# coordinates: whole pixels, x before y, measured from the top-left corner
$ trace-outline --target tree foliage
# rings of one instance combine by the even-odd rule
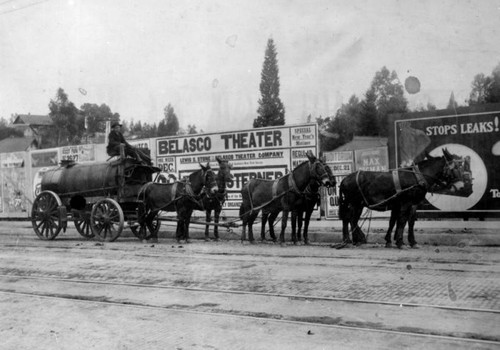
[[[361,102],[358,126],[357,130],[359,135],[366,136],[373,136],[380,135],[378,114],[376,102],[377,102],[377,96],[375,90],[371,88],[366,92],[364,100]]]
[[[96,104],[86,103],[81,106],[81,113],[85,119],[86,130],[87,134],[92,135],[97,132],[101,132],[101,133],[106,131],[106,121],[116,122],[120,122],[120,115],[111,111],[110,107],[105,104],[98,105]]]
[[[170,103],[164,108],[164,119],[159,123],[158,128],[158,136],[171,136],[176,135],[179,131],[179,124],[178,119],[173,108]]]
[[[23,137],[23,134],[24,135],[22,131],[15,128],[8,127],[9,123],[5,118],[1,118],[0,121],[0,140],[2,140],[9,137]]]
[[[279,96],[280,91],[279,68],[278,70],[277,54],[274,42],[272,38],[268,39],[268,40],[261,76],[260,89],[261,97],[258,101],[259,106],[257,111],[258,116],[253,123],[253,127],[258,127],[284,125],[285,123],[285,110]]]
[[[54,146],[60,146],[78,144],[80,141],[84,131],[84,118],[80,112],[70,100],[62,88],[59,88],[54,99],[50,101],[49,106],[50,111],[49,115],[52,119],[55,128],[55,132],[51,132],[43,139],[50,144],[49,147]]]
[[[377,133],[381,136],[387,136],[388,132],[388,115],[395,113],[404,113],[408,111],[408,102],[404,95],[404,87],[400,82],[397,73],[394,71],[390,72],[385,66],[378,72],[377,71],[369,89],[375,94],[375,103],[377,112],[378,128]],[[369,94],[373,93],[370,90]]]

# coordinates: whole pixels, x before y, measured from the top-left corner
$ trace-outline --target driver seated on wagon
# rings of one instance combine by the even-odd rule
[[[111,131],[108,136],[108,144],[106,148],[107,154],[111,157],[116,156],[120,156],[120,148],[122,144],[124,148],[125,156],[133,158],[142,163],[151,164],[151,158],[146,153],[135,147],[129,144],[125,139],[121,131],[122,124],[116,122],[111,125]]]

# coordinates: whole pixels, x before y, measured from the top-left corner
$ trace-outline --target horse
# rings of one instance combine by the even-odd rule
[[[193,210],[203,210],[203,205],[201,198],[201,193],[216,193],[218,189],[214,171],[210,167],[209,162],[205,167],[200,163],[200,169],[190,174],[186,179],[172,183],[159,183],[149,182],[140,189],[137,200],[143,203],[142,213],[139,217],[139,222],[143,237],[157,243],[157,230],[154,229],[153,222],[159,211],[177,212],[177,219],[176,238],[178,242],[183,239],[189,244],[189,226],[191,217]],[[150,235],[145,234],[146,228],[149,229]]]
[[[246,240],[246,228],[248,225],[248,235],[250,243],[254,243],[253,231],[252,226],[261,208],[263,212],[263,225],[265,225],[264,215],[270,213],[274,214],[268,218],[271,238],[276,241],[273,226],[274,220],[278,212],[283,210],[280,240],[284,244],[284,234],[290,209],[288,198],[288,194],[293,192],[301,194],[304,191],[312,179],[314,179],[326,186],[330,184],[330,179],[325,169],[325,165],[319,160],[309,151],[307,153],[308,160],[300,164],[289,173],[280,178],[273,180],[267,180],[258,178],[252,179],[243,185],[241,192],[242,198],[242,202],[239,213],[243,222],[242,229],[241,241]]]
[[[320,184],[316,181],[312,179],[302,196],[296,196],[291,216],[292,240],[296,233],[297,241],[301,242],[301,234],[303,222],[304,222],[303,231],[304,244],[309,245],[308,229],[312,213],[315,207],[320,204],[320,192],[319,194]],[[336,188],[336,180],[329,166],[325,164],[325,169],[327,172],[330,179],[330,187]]]
[[[429,155],[423,160],[411,167],[401,168],[391,171],[383,172],[359,171],[350,174],[343,179],[339,187],[339,216],[343,224],[343,244],[353,243],[357,245],[366,243],[366,237],[359,226],[358,222],[364,207],[379,211],[394,210],[397,217],[397,223],[395,237],[397,247],[402,249],[403,241],[403,231],[409,216],[411,207],[419,203],[424,199],[427,192],[437,187],[447,188],[455,184],[463,184],[463,173],[453,156],[446,149],[442,149],[443,157],[433,157]],[[352,235],[352,241],[349,236],[349,224],[351,225]]]
[[[214,238],[217,242],[219,240],[218,229],[218,224],[221,211],[227,196],[226,187],[226,183],[230,181],[233,177],[231,173],[232,165],[227,161],[219,157],[215,157],[219,164],[219,170],[216,178],[218,191],[212,194],[208,193],[205,193],[202,199],[203,205],[206,211],[206,222],[211,223],[211,212],[213,209],[214,215]],[[205,227],[205,240],[209,241],[209,230],[210,226],[208,223]]]

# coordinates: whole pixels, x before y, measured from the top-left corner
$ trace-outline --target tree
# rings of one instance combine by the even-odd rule
[[[376,104],[377,100],[377,96],[375,91],[372,87],[365,93],[365,99],[361,102],[358,127],[358,131],[359,135],[366,136],[372,136],[379,135],[379,127],[377,107]]]
[[[192,124],[193,125],[189,124],[188,123],[187,130],[187,134],[198,134],[196,125]]]
[[[394,113],[404,113],[408,111],[408,102],[404,95],[404,87],[400,82],[396,72],[394,71],[390,72],[385,66],[380,71],[376,73],[370,88],[374,93],[376,97],[375,103],[378,114],[378,134],[381,136],[387,136],[388,132],[388,115]]]
[[[491,77],[487,77],[482,73],[475,75],[472,85],[471,83],[472,89],[470,93],[468,102],[469,106],[474,105],[482,104],[486,103],[486,99],[488,94],[489,86],[491,85],[492,81]]]
[[[164,109],[164,119],[159,123],[158,128],[158,136],[172,136],[177,134],[179,130],[179,124],[178,119],[170,102]]]
[[[452,91],[451,93],[447,107],[447,109],[454,111],[458,108],[458,104],[455,99],[454,94]]]
[[[92,135],[98,132],[106,132],[106,121],[116,122],[120,122],[120,115],[111,111],[110,107],[105,104],[101,104],[99,107],[97,104],[84,103],[81,107],[81,113],[85,119],[86,130],[87,134]]]
[[[22,131],[8,126],[9,122],[2,117],[0,120],[0,140],[2,140],[9,137],[23,137],[24,135]]]
[[[487,88],[487,93],[485,99],[486,103],[496,103],[500,102],[500,64],[498,64],[494,69],[492,73],[491,80],[491,81]]]
[[[354,134],[358,133],[358,125],[361,113],[361,104],[358,98],[354,95],[352,95],[347,103],[342,105],[337,111],[335,116],[332,118],[328,117],[324,119],[320,117],[316,119],[319,126],[320,151],[331,151],[348,142],[353,139]]]
[[[277,61],[277,55],[273,39],[271,37],[268,41],[261,75],[260,89],[261,97],[258,101],[259,106],[257,111],[259,116],[253,121],[253,127],[258,127],[284,125],[285,123],[285,110],[279,96],[280,90],[279,71]]]
[[[61,146],[79,143],[84,131],[84,118],[80,113],[80,112],[69,99],[67,95],[62,88],[59,88],[56,95],[55,99],[50,101],[49,106],[50,111],[49,115],[52,119],[55,127],[55,132],[50,132],[45,139],[51,146]]]

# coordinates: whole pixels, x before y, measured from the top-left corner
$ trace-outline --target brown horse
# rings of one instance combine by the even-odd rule
[[[195,210],[203,210],[203,204],[201,200],[202,193],[213,193],[218,191],[215,175],[208,162],[206,166],[200,165],[201,169],[190,174],[185,180],[167,184],[151,182],[143,186],[138,195],[138,200],[144,204],[142,215],[139,216],[140,229],[144,239],[150,239],[157,242],[157,230],[154,229],[154,221],[159,211],[177,211],[177,222],[176,237],[179,242],[182,239],[189,243],[189,226],[192,213]],[[149,230],[150,234],[146,234],[146,228]]]
[[[219,218],[222,208],[227,196],[226,187],[226,183],[230,181],[233,177],[231,173],[232,165],[227,161],[219,157],[215,157],[219,164],[219,169],[216,180],[217,182],[218,191],[214,193],[205,193],[202,199],[204,208],[206,212],[206,222],[211,223],[211,212],[214,211],[214,221],[215,225],[213,230],[215,241],[219,240],[218,227]],[[209,231],[210,225],[205,225],[205,240],[209,241]]]
[[[252,244],[254,241],[252,226],[260,210],[263,209],[263,215],[283,211],[280,241],[284,243],[284,234],[290,209],[290,205],[287,195],[293,192],[302,193],[313,179],[321,183],[326,186],[330,185],[330,179],[325,169],[325,165],[320,161],[309,151],[307,154],[309,160],[300,164],[291,172],[278,179],[272,180],[256,179],[252,179],[244,185],[241,191],[242,197],[242,203],[240,207],[240,217],[243,222],[241,241],[246,240],[246,228],[248,225],[248,239]],[[273,228],[274,219],[270,216],[268,220],[269,224],[271,238],[276,242],[276,237]]]
[[[341,183],[339,187],[339,216],[343,223],[343,241],[346,245],[350,243],[359,244],[366,243],[366,237],[359,226],[358,222],[364,207],[379,211],[394,210],[397,217],[397,224],[395,236],[396,244],[400,249],[403,244],[403,231],[411,211],[412,206],[421,202],[425,197],[426,193],[438,187],[447,188],[459,184],[463,184],[463,173],[454,157],[444,148],[442,157],[432,157],[428,154],[426,159],[411,167],[397,169],[393,171],[383,172],[359,171],[348,175]],[[349,224],[351,225],[352,235],[352,242],[349,236]]]

